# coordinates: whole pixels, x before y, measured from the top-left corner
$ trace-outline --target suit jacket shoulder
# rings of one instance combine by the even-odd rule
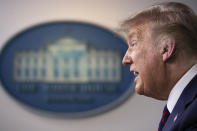
[[[197,98],[195,98],[192,102],[185,110],[181,116],[181,117],[177,123],[174,127],[174,130],[179,131],[197,131]]]
[[[184,90],[176,104],[165,125],[163,129],[163,131],[197,131],[197,74],[190,82]]]

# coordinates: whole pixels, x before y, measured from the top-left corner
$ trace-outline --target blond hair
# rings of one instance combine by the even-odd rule
[[[147,9],[142,11],[128,19],[123,22],[121,26],[123,30],[127,33],[131,28],[141,25],[146,25],[151,24],[153,25],[153,29],[154,38],[162,38],[161,36],[167,35],[174,38],[179,48],[186,50],[190,53],[195,54],[197,57],[197,16],[192,9],[185,5],[181,3],[173,2],[165,2],[167,3],[163,3],[155,5]],[[157,39],[157,43],[159,40],[161,39]]]

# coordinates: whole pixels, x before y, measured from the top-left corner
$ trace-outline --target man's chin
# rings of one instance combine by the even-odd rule
[[[142,87],[136,85],[135,90],[139,95],[144,95],[144,91]]]

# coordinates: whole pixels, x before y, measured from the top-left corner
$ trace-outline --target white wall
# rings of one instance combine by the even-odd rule
[[[160,119],[162,110],[165,102],[163,102],[135,94],[126,102],[117,108],[103,114],[87,118],[73,119],[69,119],[65,117],[56,116],[54,115],[36,110],[23,105],[11,97],[4,89],[0,87],[0,131],[76,131],[152,131],[156,130]],[[0,0],[0,49],[6,42],[6,41],[18,32],[33,25],[39,24],[40,23],[58,20],[71,20],[84,21],[98,24],[113,30],[118,28],[119,23],[133,13],[151,5],[156,2],[160,2],[165,0],[146,0],[142,1],[138,0]],[[196,12],[197,2],[196,0],[175,0],[183,2],[191,6]]]

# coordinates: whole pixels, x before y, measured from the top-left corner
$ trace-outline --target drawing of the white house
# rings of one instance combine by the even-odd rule
[[[35,50],[19,50],[15,52],[14,57],[14,77],[15,81],[20,82],[42,82],[55,83],[53,82],[62,83],[76,83],[99,82],[120,82],[121,78],[121,56],[119,51],[107,49],[99,49],[90,44],[86,41],[80,40],[70,37],[63,37],[49,44],[46,44],[43,48]]]

